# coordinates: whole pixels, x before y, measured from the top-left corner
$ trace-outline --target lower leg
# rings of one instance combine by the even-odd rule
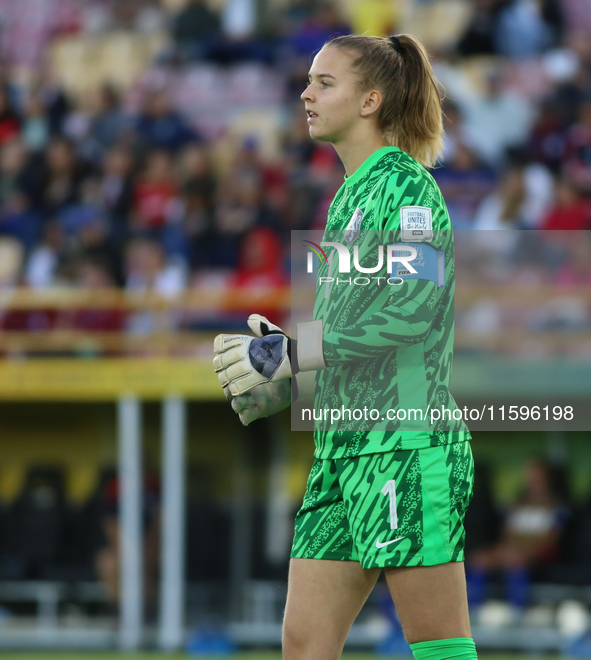
[[[476,650],[471,635],[466,590],[466,584],[463,563],[450,563],[429,567],[415,567],[386,570],[386,579],[404,630],[405,636],[410,645],[416,660],[477,660]]]
[[[450,638],[470,638],[471,634],[467,600],[464,564],[459,562],[427,566],[386,569],[386,580],[402,624],[406,639],[410,644],[419,642]]]
[[[350,628],[374,586],[379,574],[379,569],[363,570],[358,562],[308,559],[292,559],[290,565],[287,600],[283,628],[283,660],[338,660],[340,656]]]

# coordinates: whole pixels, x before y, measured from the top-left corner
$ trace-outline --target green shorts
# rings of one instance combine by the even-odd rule
[[[432,565],[463,560],[465,535],[463,524],[465,513],[472,495],[474,467],[470,443],[464,441],[435,447],[370,454],[349,458],[329,460],[314,459],[302,507],[296,516],[294,541],[291,554],[292,558],[305,558],[359,561],[363,568]]]

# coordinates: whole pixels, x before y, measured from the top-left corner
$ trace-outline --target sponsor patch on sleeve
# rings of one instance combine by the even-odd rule
[[[344,236],[345,240],[348,244],[352,244],[359,237],[361,225],[364,213],[360,208],[356,208],[356,209],[348,225]]]
[[[417,206],[408,206],[400,208],[401,220],[401,241],[406,242],[429,242],[433,240],[432,208]]]

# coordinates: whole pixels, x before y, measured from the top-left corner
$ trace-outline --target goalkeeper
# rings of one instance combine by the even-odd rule
[[[464,569],[464,516],[472,494],[473,464],[468,432],[448,391],[453,347],[454,260],[452,227],[441,192],[425,168],[434,165],[442,146],[441,102],[428,57],[420,44],[408,35],[386,38],[352,35],[331,39],[315,57],[303,95],[311,137],[332,143],[346,168],[345,180],[330,206],[324,241],[352,255],[357,247],[361,273],[375,264],[376,247],[398,244],[398,256],[415,254],[416,269],[401,268],[398,261],[387,274],[399,285],[390,287],[374,277],[368,287],[338,284],[333,262],[320,262],[313,320],[299,325],[292,339],[262,316],[252,315],[248,322],[255,336],[223,335],[216,337],[214,366],[227,397],[244,424],[289,406],[292,385],[300,398],[314,391],[314,409],[367,408],[379,410],[377,419],[321,421],[315,424],[315,457],[302,507],[296,519],[283,632],[283,650],[286,660],[330,660],[340,657],[349,629],[383,570],[407,639],[417,660],[475,659],[476,653],[469,622]],[[434,426],[427,415],[387,419],[386,411],[446,410]]]

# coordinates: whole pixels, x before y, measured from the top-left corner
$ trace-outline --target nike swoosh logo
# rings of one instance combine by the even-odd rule
[[[403,539],[407,537],[398,537],[398,538],[388,541],[384,542],[380,542],[379,537],[376,543],[376,547],[379,549],[389,545],[393,543]]]

